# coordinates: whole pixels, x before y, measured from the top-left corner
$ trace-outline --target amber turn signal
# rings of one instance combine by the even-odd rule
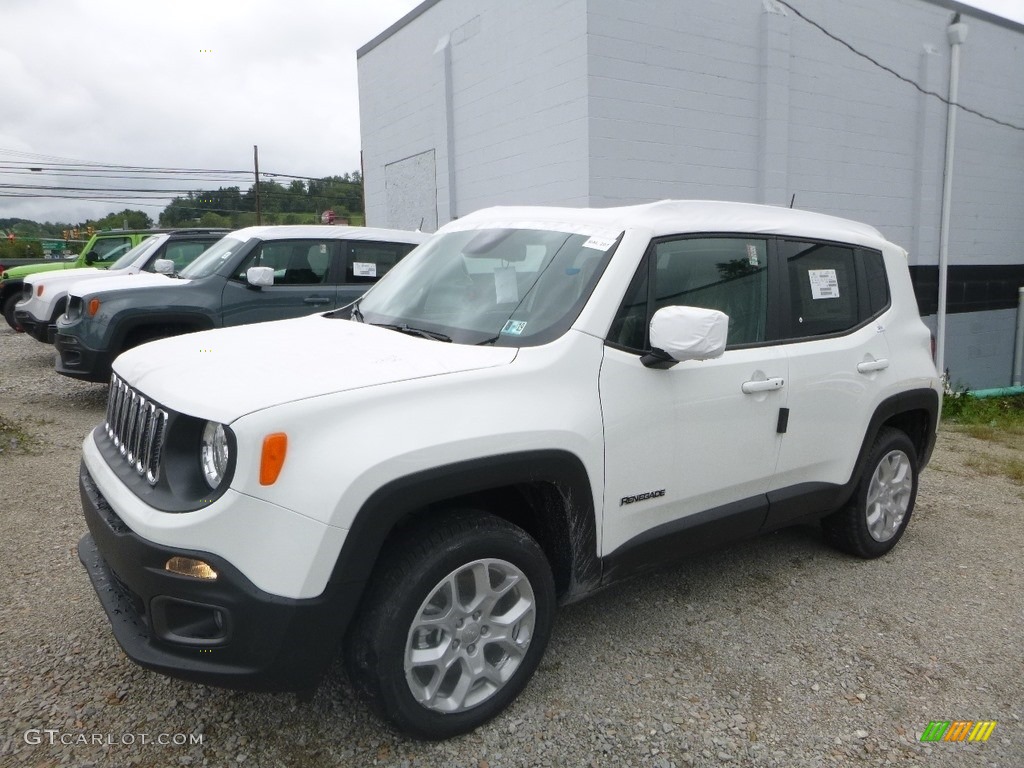
[[[261,485],[273,485],[278,478],[284,463],[287,450],[287,435],[283,433],[273,433],[264,438],[262,449],[259,480]]]
[[[216,570],[204,561],[187,557],[176,556],[169,559],[165,565],[165,570],[169,572],[200,579],[209,580],[216,580],[218,576]]]
[[[101,303],[99,299],[94,298],[89,301],[88,308],[88,313],[90,317],[94,317],[98,311]]]

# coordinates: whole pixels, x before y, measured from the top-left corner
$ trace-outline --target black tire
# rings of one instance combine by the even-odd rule
[[[438,740],[469,732],[503,711],[524,688],[540,662],[551,633],[556,597],[550,566],[537,542],[520,528],[485,512],[467,510],[416,521],[386,547],[346,639],[345,659],[351,681],[376,711],[403,731],[420,738]],[[413,657],[414,643],[424,658],[433,651],[440,657],[434,662]],[[413,693],[414,685],[424,698],[433,687],[434,697],[423,704]],[[482,596],[475,588],[484,575],[488,584]],[[418,618],[430,623],[431,629],[416,626]],[[531,604],[533,608],[520,615],[518,611]],[[507,636],[499,643],[499,633]]]
[[[21,298],[20,290],[13,292],[4,299],[2,309],[5,320],[11,328],[17,331],[22,331],[21,327],[16,321],[14,313],[15,306]]]
[[[850,554],[867,559],[880,557],[890,551],[901,538],[911,518],[915,503],[918,485],[918,461],[915,447],[904,432],[885,426],[879,433],[869,453],[863,473],[853,496],[847,506],[821,521],[826,537],[832,545]]]

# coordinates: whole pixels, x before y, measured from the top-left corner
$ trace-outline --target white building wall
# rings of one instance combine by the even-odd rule
[[[435,164],[436,225],[482,207],[500,204],[588,204],[585,0],[446,0],[430,7],[413,22],[359,57],[359,79],[368,225],[404,226],[399,210],[389,209],[388,166],[433,152]],[[423,174],[391,173],[392,182],[425,183]]]
[[[422,217],[406,212],[435,199],[434,224],[485,206],[506,204],[619,205],[668,198],[729,199],[795,206],[869,222],[908,250],[926,315],[933,312],[938,253],[947,106],[858,55],[772,0],[427,0],[414,19],[359,56],[360,94],[368,224],[414,226]],[[1007,305],[989,300],[1024,275],[1024,133],[960,111],[956,141],[950,247],[952,316],[946,356],[953,380],[976,388],[1004,385],[1013,345]],[[945,32],[953,13],[930,0],[790,0],[796,8],[862,52],[939,95],[948,93],[950,49]],[[965,15],[969,33],[962,50],[960,102],[1019,126],[1024,124],[1024,32]],[[999,277],[961,271],[982,266],[1016,265]],[[402,183],[416,187],[412,195],[398,188]]]

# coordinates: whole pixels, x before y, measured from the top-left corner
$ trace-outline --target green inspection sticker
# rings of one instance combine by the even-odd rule
[[[508,320],[501,331],[502,334],[511,335],[521,335],[525,329],[528,321],[520,321]]]

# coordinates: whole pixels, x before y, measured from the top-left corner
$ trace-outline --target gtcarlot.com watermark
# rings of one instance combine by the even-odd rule
[[[105,733],[65,732],[58,729],[27,729],[23,735],[25,743],[31,745],[62,745],[69,746],[82,745],[111,746],[153,745],[174,747],[179,746],[191,746],[203,744],[205,734],[183,733],[131,733],[115,734]]]

